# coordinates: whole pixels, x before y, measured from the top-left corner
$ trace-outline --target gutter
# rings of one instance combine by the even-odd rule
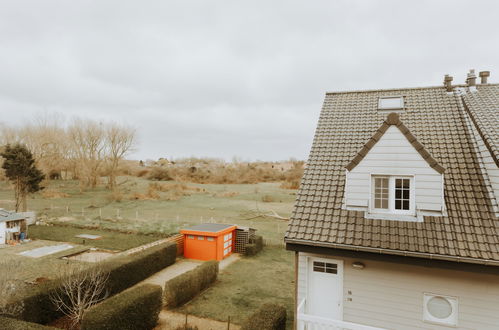
[[[479,259],[467,257],[452,256],[437,254],[417,252],[390,249],[366,247],[344,244],[334,243],[316,242],[307,240],[295,239],[285,239],[286,243],[330,248],[334,248],[346,250],[359,251],[380,254],[396,255],[410,257],[422,258],[438,260],[450,261],[485,265],[490,266],[499,266],[499,260],[485,259]]]

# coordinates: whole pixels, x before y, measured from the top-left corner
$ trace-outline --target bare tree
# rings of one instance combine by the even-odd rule
[[[6,260],[0,262],[0,316],[6,316],[17,317],[24,311],[24,305],[21,299],[19,299],[24,289],[24,283],[16,278],[16,271],[19,267],[19,262],[13,261],[4,261]]]
[[[135,141],[135,130],[131,127],[112,123],[106,127],[106,142],[108,150],[109,170],[109,188],[114,190],[116,186],[116,177],[119,164],[132,149]]]
[[[63,271],[63,275],[60,288],[50,296],[51,300],[60,311],[70,319],[72,328],[77,328],[81,321],[85,310],[105,299],[108,295],[106,288],[107,281],[109,276],[108,272],[104,271],[102,267],[98,265],[91,267],[80,265],[76,265]]]
[[[88,120],[75,119],[68,130],[68,135],[71,141],[74,152],[75,161],[78,163],[79,177],[83,187],[89,187],[96,188],[100,174],[101,167],[105,159],[106,154],[105,131],[102,123],[98,123],[94,121]]]

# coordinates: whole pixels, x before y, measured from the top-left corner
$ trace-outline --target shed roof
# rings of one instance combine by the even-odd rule
[[[222,231],[231,227],[234,227],[235,225],[224,224],[210,223],[203,223],[205,224],[196,225],[191,227],[185,228],[183,229],[186,230],[194,231],[207,232],[214,232],[214,233]]]
[[[22,220],[27,218],[23,215],[15,212],[8,211],[3,209],[0,209],[0,222],[5,222],[9,221]]]
[[[477,148],[479,136],[474,135],[475,126],[486,141],[490,151],[498,160],[499,133],[499,85],[478,85],[475,92],[466,87],[457,88],[450,94],[443,87],[435,87],[331,93],[326,94],[309,157],[285,238],[288,243],[367,251],[478,263],[499,264],[499,221],[494,212],[497,202],[490,191],[490,180],[483,170],[483,162]],[[445,182],[444,193],[448,216],[442,217],[425,216],[423,222],[414,222],[366,219],[363,212],[342,210],[345,182],[345,168],[385,122],[387,113],[378,111],[378,98],[395,94],[404,96],[406,108],[399,118],[433,158],[436,163],[445,168]]]

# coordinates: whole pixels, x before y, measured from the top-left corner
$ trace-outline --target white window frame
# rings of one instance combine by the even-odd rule
[[[459,312],[459,303],[457,297],[443,295],[431,293],[423,293],[423,321],[427,323],[442,325],[452,327],[458,326]],[[447,318],[443,319],[437,318],[432,315],[429,311],[427,307],[428,302],[435,297],[440,297],[446,299],[452,307],[452,312]]]
[[[370,203],[370,213],[377,214],[385,214],[408,215],[415,215],[415,193],[414,176],[404,175],[394,175],[372,174],[370,184],[371,182]],[[410,191],[409,210],[401,210],[395,209],[395,179],[410,179]],[[374,198],[375,199],[375,178],[388,178],[389,182],[388,209],[375,208]]]
[[[397,95],[393,95],[395,96],[385,96],[379,97],[378,102],[378,110],[382,111],[391,110],[404,110],[405,106],[405,100],[403,96]],[[387,99],[400,99],[400,105],[398,106],[393,106],[389,107],[385,106],[382,106],[382,100],[386,100]]]

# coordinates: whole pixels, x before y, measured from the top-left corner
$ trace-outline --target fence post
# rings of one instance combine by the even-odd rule
[[[227,330],[230,330],[230,316],[228,316],[228,321]]]

